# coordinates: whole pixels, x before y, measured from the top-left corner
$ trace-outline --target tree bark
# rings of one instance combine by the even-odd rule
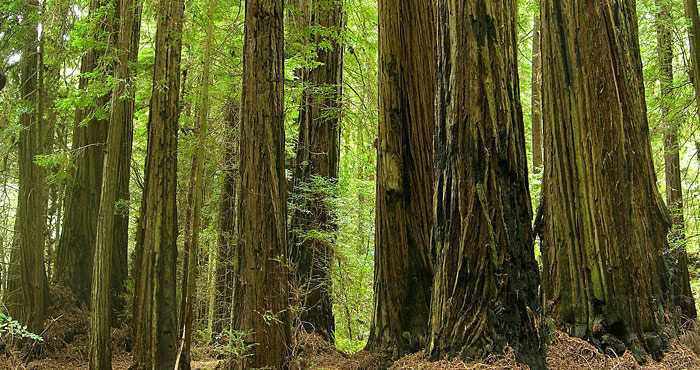
[[[541,46],[541,25],[539,9],[535,13],[535,20],[533,32],[532,61],[532,87],[531,102],[532,135],[533,169],[533,173],[540,173],[543,165],[543,143],[542,138],[543,134],[542,127],[542,99],[541,95],[542,85],[542,69]]]
[[[242,339],[246,346],[247,353],[231,362],[232,367],[237,369],[260,368],[288,369],[287,357],[291,339],[288,275],[286,196],[283,93],[284,75],[283,56],[284,34],[283,0],[250,0],[246,3],[245,34],[243,64],[243,83],[239,154],[240,184],[238,194],[238,206],[240,217],[237,226],[238,242],[236,264],[233,329],[244,335]]]
[[[184,322],[180,322],[183,328],[180,360],[180,370],[190,370],[190,354],[193,325],[195,289],[195,282],[197,274],[197,260],[199,240],[199,233],[201,226],[203,194],[204,160],[206,153],[205,140],[208,133],[209,105],[209,92],[213,29],[214,31],[214,17],[215,7],[214,0],[207,0],[207,23],[201,87],[201,108],[199,116],[197,152],[193,157],[194,182],[191,191],[190,217],[188,221],[190,226],[189,231],[185,236],[185,254],[186,274],[183,274],[183,290],[181,294],[186,298],[181,309],[184,314]]]
[[[113,325],[118,326],[118,322],[124,311],[126,304],[124,297],[128,275],[129,216],[130,204],[130,189],[132,151],[136,89],[131,80],[135,79],[137,72],[135,68],[130,68],[125,92],[121,95],[127,96],[121,100],[123,111],[120,116],[123,121],[118,166],[117,189],[117,203],[115,207],[111,275],[111,285],[112,299],[111,308]],[[135,65],[138,60],[143,2],[139,0],[133,0],[134,4],[131,37],[131,43],[129,47],[129,62]]]
[[[388,359],[396,359],[405,354],[415,352],[427,344],[430,307],[430,292],[433,275],[431,258],[430,233],[433,218],[432,211],[434,170],[432,141],[434,128],[435,28],[432,2],[419,0],[380,0],[379,5],[379,107],[380,117],[377,148],[376,231],[375,247],[374,314],[366,349],[384,354]]]
[[[603,350],[621,355],[626,346],[640,363],[645,361],[647,352],[659,360],[668,340],[664,333],[664,318],[668,310],[670,289],[668,270],[662,254],[668,247],[666,236],[671,220],[657,188],[650,146],[635,6],[633,0],[618,0],[602,3],[574,0],[557,1],[542,0],[543,107],[545,142],[545,166],[542,207],[537,221],[542,243],[543,279],[543,302],[559,327],[571,335],[589,340]]]
[[[673,100],[673,36],[671,26],[672,18],[667,0],[656,0],[657,12],[656,16],[660,91],[662,124],[664,129],[664,156],[667,203],[672,214],[673,226],[669,241],[671,252],[667,260],[670,268],[673,302],[680,314],[679,321],[681,325],[696,317],[695,303],[690,284],[685,238],[684,213],[678,137],[678,123],[671,111]]]
[[[71,289],[80,304],[90,306],[92,268],[99,206],[108,118],[105,114],[104,108],[111,100],[111,91],[99,91],[103,82],[90,74],[96,73],[106,77],[112,74],[112,66],[104,57],[109,47],[113,45],[112,37],[117,37],[113,31],[114,4],[106,0],[91,0],[88,17],[92,20],[90,27],[96,27],[92,41],[97,45],[90,48],[82,57],[79,90],[89,98],[98,94],[94,101],[76,109],[73,130],[72,152],[75,169],[72,182],[66,190],[65,208],[62,231],[56,251],[56,282]]]
[[[524,129],[517,71],[516,1],[492,1],[465,3],[440,2],[437,7],[438,37],[437,93],[435,149],[436,166],[434,247],[437,255],[432,304],[430,356],[434,359],[457,356],[467,359],[477,359],[492,353],[502,353],[506,345],[513,348],[518,360],[535,369],[545,369],[544,328],[538,296],[539,276],[534,254]]]
[[[224,157],[224,179],[219,206],[216,268],[216,299],[213,332],[219,333],[226,327],[231,317],[231,305],[233,297],[235,265],[235,246],[237,242],[236,229],[236,224],[238,216],[237,207],[237,200],[238,174],[237,169],[238,157],[237,140],[235,136],[239,121],[239,105],[230,101],[226,106],[225,119],[228,126],[226,149]]]
[[[177,183],[177,141],[179,109],[180,71],[184,0],[163,0],[159,2],[157,15],[156,50],[148,130],[148,141],[146,159],[145,182],[137,242],[137,270],[135,282],[134,311],[135,334],[133,351],[137,369],[173,369],[177,352],[178,330],[176,307],[177,227],[177,209],[176,205]]]
[[[700,105],[700,16],[698,11],[697,0],[683,0],[684,6],[684,10],[687,22],[688,34],[690,48],[691,64],[691,79],[693,84],[696,100],[696,104]]]
[[[115,85],[113,89],[103,174],[100,205],[98,216],[92,283],[92,306],[89,366],[89,370],[111,370],[111,348],[110,333],[113,304],[112,279],[120,276],[113,276],[113,263],[122,262],[114,257],[117,239],[116,226],[117,201],[120,189],[121,169],[125,165],[119,162],[123,159],[123,135],[131,136],[130,132],[125,132],[124,126],[130,126],[129,114],[133,112],[133,102],[128,102],[134,74],[130,65],[134,45],[132,33],[134,29],[134,21],[139,10],[134,0],[120,0],[118,4],[119,28],[117,48],[117,61],[115,72]]]
[[[39,3],[35,0],[27,0],[23,7],[21,30],[23,39],[20,86],[21,100],[24,108],[20,118],[21,127],[19,145],[19,187],[17,223],[18,221],[20,270],[22,295],[22,306],[15,318],[27,326],[29,332],[42,333],[45,311],[49,301],[47,279],[44,262],[45,233],[46,225],[45,213],[46,209],[45,186],[44,180],[45,176],[43,168],[34,162],[36,155],[44,154],[44,120],[37,114],[38,106],[37,82],[38,62],[38,37]]]
[[[315,61],[321,65],[304,72],[305,82],[299,116],[299,138],[297,143],[293,193],[296,205],[291,221],[290,235],[292,264],[296,269],[296,287],[299,292],[298,303],[301,309],[300,324],[308,332],[316,332],[329,342],[334,342],[335,322],[332,307],[332,289],[331,268],[334,255],[334,243],[336,228],[333,209],[328,206],[328,198],[333,196],[332,187],[336,184],[339,175],[341,99],[343,45],[341,41],[343,22],[343,0],[313,0],[311,6],[311,25],[322,30],[313,34],[311,42],[317,45],[317,56]],[[330,50],[320,46],[330,43]]]

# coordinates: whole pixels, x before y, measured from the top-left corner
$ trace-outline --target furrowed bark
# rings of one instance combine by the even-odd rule
[[[343,0],[313,0],[311,6],[311,25],[322,29],[323,34],[313,34],[311,42],[317,44],[330,43],[332,50],[319,49],[316,61],[322,64],[304,73],[304,89],[299,116],[299,140],[297,144],[293,192],[298,204],[291,218],[290,237],[292,263],[296,269],[296,283],[299,290],[298,304],[301,308],[300,323],[307,332],[315,332],[333,343],[335,328],[331,292],[332,286],[331,275],[336,227],[334,219],[334,210],[328,207],[326,198],[332,195],[332,186],[336,185],[339,174],[341,101],[343,45],[341,41],[343,22]]]
[[[92,268],[99,208],[108,117],[104,117],[104,108],[111,100],[111,90],[107,90],[86,107],[76,109],[73,130],[72,154],[75,165],[72,182],[66,189],[65,209],[61,236],[56,251],[56,282],[71,289],[80,304],[90,306]],[[94,34],[101,34],[92,40],[100,46],[87,51],[82,58],[79,88],[89,95],[101,93],[97,89],[106,89],[98,78],[92,77],[91,73],[101,73],[107,76],[112,75],[112,67],[103,56],[108,46],[114,44],[112,38],[117,36],[112,30],[115,4],[106,0],[91,0],[89,14],[95,29]]]
[[[282,0],[249,0],[246,4],[242,105],[239,147],[239,168],[240,184],[238,192],[239,219],[237,225],[238,244],[237,249],[233,317],[233,329],[244,335],[242,339],[247,348],[246,356],[232,359],[229,367],[237,369],[264,368],[287,369],[288,349],[291,343],[291,333],[288,278],[287,229],[283,94],[284,74],[283,57],[284,33]]]
[[[671,211],[673,222],[673,227],[669,236],[670,253],[667,259],[671,275],[673,302],[680,314],[679,323],[683,324],[697,316],[694,299],[691,289],[688,267],[688,258],[686,250],[684,216],[678,136],[678,123],[671,111],[673,99],[673,36],[671,26],[672,18],[667,0],[656,0],[657,12],[656,16],[657,24],[657,53],[658,57],[662,123],[664,131],[664,154],[667,203]]]
[[[89,364],[89,370],[111,370],[111,348],[110,331],[112,319],[113,292],[111,291],[113,275],[113,263],[122,261],[114,260],[115,248],[116,204],[119,193],[120,177],[120,160],[122,160],[124,126],[127,125],[130,104],[125,102],[124,95],[128,96],[133,74],[129,64],[131,55],[133,24],[137,8],[133,0],[120,0],[118,9],[120,27],[117,48],[117,63],[114,76],[116,82],[113,90],[102,183],[100,206],[98,217],[92,281],[92,307]]]
[[[157,9],[156,51],[148,128],[148,139],[144,188],[138,232],[134,305],[134,358],[136,369],[174,369],[178,340],[178,328],[176,308],[177,224],[176,196],[177,192],[177,141],[179,112],[180,70],[184,0],[161,0]]]
[[[15,318],[25,325],[31,333],[42,333],[45,312],[49,302],[48,285],[44,262],[45,232],[46,225],[45,212],[46,205],[44,171],[34,160],[36,155],[44,154],[44,120],[38,116],[38,96],[37,92],[38,82],[38,35],[39,3],[35,0],[27,0],[24,5],[22,17],[21,32],[24,40],[22,52],[20,90],[24,110],[20,117],[19,159],[19,185],[17,221],[20,268],[21,305],[16,307]]]
[[[503,352],[506,346],[513,348],[517,359],[535,369],[545,369],[545,332],[538,294],[539,276],[534,254],[524,129],[517,71],[516,1],[492,1],[439,2],[437,7],[438,49],[435,147],[436,167],[433,243],[437,255],[431,311],[431,342],[429,348],[430,358],[437,360],[446,356],[472,360]]]
[[[589,340],[607,353],[621,354],[628,348],[639,362],[646,361],[646,353],[659,360],[669,340],[664,333],[664,317],[669,311],[670,278],[662,253],[669,247],[665,236],[672,221],[657,188],[650,146],[635,6],[633,0],[616,0],[602,3],[579,0],[542,0],[543,112],[545,139],[545,166],[542,207],[538,225],[542,243],[543,279],[542,293],[547,312],[553,316],[558,327],[571,335]]]
[[[383,354],[389,360],[394,360],[406,354],[420,350],[427,344],[431,286],[433,275],[430,238],[433,216],[432,211],[434,171],[432,142],[434,126],[435,27],[432,2],[419,0],[380,0],[379,5],[379,102],[380,119],[377,146],[376,233],[375,244],[374,313],[366,349]]]

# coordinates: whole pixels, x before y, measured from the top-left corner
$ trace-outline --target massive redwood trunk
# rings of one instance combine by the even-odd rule
[[[587,339],[601,348],[621,355],[627,346],[640,363],[644,361],[646,352],[659,359],[669,339],[664,334],[664,319],[669,307],[669,276],[663,255],[668,246],[666,235],[671,221],[663,201],[657,190],[649,138],[634,0],[595,2],[579,0],[542,0],[543,110],[545,141],[545,167],[542,206],[538,226],[542,241],[543,281],[542,292],[548,313],[553,316],[557,326],[571,335]]]
[[[374,312],[367,349],[381,353],[391,359],[419,350],[427,344],[431,284],[433,275],[431,259],[430,234],[432,223],[433,179],[434,179],[432,142],[434,126],[435,27],[431,2],[420,0],[379,0],[379,104],[380,118],[377,145],[376,231],[375,244]]]
[[[433,243],[437,255],[431,311],[431,340],[429,351],[431,359],[439,359],[444,356],[477,359],[495,353],[502,353],[507,345],[512,347],[518,360],[529,365],[531,369],[545,369],[544,329],[538,294],[539,278],[534,252],[531,223],[532,215],[528,184],[525,138],[517,69],[516,0],[490,0],[474,2],[437,2],[438,48],[435,148],[436,168]]]

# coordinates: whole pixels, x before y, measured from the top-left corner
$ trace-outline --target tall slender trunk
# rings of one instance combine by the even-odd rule
[[[696,99],[696,103],[700,108],[700,16],[698,9],[697,0],[683,0],[684,6],[684,10],[687,22],[687,31],[689,40],[691,61],[691,75]]]
[[[237,248],[233,330],[246,335],[242,339],[248,350],[246,354],[231,363],[235,369],[261,368],[266,367],[283,370],[289,368],[286,359],[291,341],[291,331],[289,301],[287,241],[287,219],[285,165],[283,90],[284,78],[283,51],[284,41],[283,0],[250,0],[246,3],[245,34],[243,64],[243,83],[239,154],[240,184],[238,194],[238,208],[240,216],[237,226],[238,243]]]
[[[134,0],[120,0],[118,4],[119,27],[117,49],[117,61],[114,75],[115,85],[113,89],[103,174],[100,205],[98,216],[93,272],[91,328],[89,366],[89,370],[104,370],[111,369],[111,350],[110,331],[112,319],[112,304],[114,300],[112,291],[113,263],[122,262],[114,258],[116,245],[116,205],[120,191],[121,169],[125,164],[119,162],[123,159],[123,135],[131,136],[123,127],[131,125],[129,115],[133,112],[133,102],[128,102],[134,74],[130,66],[134,44],[132,35],[139,10]]]
[[[199,232],[201,228],[203,193],[204,159],[206,155],[205,140],[208,134],[209,94],[213,29],[215,8],[214,0],[207,0],[207,23],[201,87],[201,107],[199,115],[197,152],[193,157],[194,182],[191,191],[191,202],[190,207],[191,211],[188,232],[185,236],[185,254],[186,274],[183,274],[183,290],[181,294],[186,298],[181,309],[184,313],[184,322],[179,323],[183,328],[182,333],[181,354],[179,359],[180,369],[186,370],[190,369],[190,358],[191,340],[193,328],[194,297],[199,239]]]
[[[296,282],[299,292],[298,303],[301,307],[300,324],[309,332],[315,331],[330,342],[334,341],[335,321],[332,308],[331,282],[331,269],[334,252],[335,226],[333,209],[328,206],[328,197],[333,197],[332,188],[337,182],[339,174],[340,140],[340,113],[341,106],[343,45],[341,41],[343,23],[343,0],[313,0],[311,6],[311,25],[323,30],[313,35],[311,42],[316,45],[331,44],[330,50],[318,46],[316,60],[320,65],[305,72],[305,84],[299,116],[299,132],[294,179],[294,196],[298,204],[291,218],[290,237],[292,263],[296,269]]]
[[[20,117],[21,126],[19,148],[19,186],[17,223],[19,221],[18,234],[22,301],[21,314],[15,317],[27,326],[29,331],[36,333],[42,333],[45,311],[48,304],[48,285],[44,262],[45,232],[46,226],[45,211],[46,205],[44,175],[44,170],[34,162],[36,156],[44,153],[44,120],[38,114],[38,51],[38,37],[39,3],[35,0],[26,0],[23,9],[21,29],[23,40],[20,83],[23,112]]]
[[[526,363],[533,369],[545,369],[544,331],[538,294],[539,276],[534,254],[523,118],[520,104],[517,65],[516,0],[491,0],[473,3],[440,2],[437,8],[438,36],[437,94],[435,146],[436,169],[433,241],[437,258],[431,310],[431,331],[430,356],[435,359],[445,356],[458,356],[471,359],[502,352],[507,345],[513,348],[519,361]]]
[[[535,12],[535,17],[533,33],[532,60],[532,91],[531,98],[532,140],[533,162],[533,173],[539,173],[543,165],[543,143],[542,138],[543,134],[542,119],[542,100],[541,96],[542,84],[542,69],[541,46],[541,27],[540,14],[539,9]]]
[[[537,222],[542,242],[543,279],[542,294],[549,314],[553,315],[556,325],[571,335],[587,339],[608,353],[615,352],[618,356],[628,348],[639,362],[646,361],[646,352],[659,360],[668,341],[664,331],[664,317],[668,311],[670,290],[668,270],[662,254],[668,247],[666,236],[671,221],[663,200],[657,190],[650,145],[635,6],[634,0],[617,0],[596,4],[581,0],[542,0],[543,97],[545,134],[545,166],[542,207]]]
[[[104,77],[112,74],[112,67],[103,56],[113,43],[113,16],[115,4],[107,0],[91,0],[88,17],[97,29],[93,41],[97,46],[93,46],[82,56],[79,88],[86,94],[102,94],[95,98],[94,104],[76,109],[73,130],[72,152],[75,169],[72,183],[67,187],[62,231],[56,251],[56,266],[55,281],[71,289],[81,304],[90,306],[92,267],[98,216],[108,118],[104,116],[104,108],[111,100],[111,91],[95,91],[99,88],[97,81],[101,83],[102,79],[97,79],[91,75],[96,72]]]
[[[156,51],[148,128],[145,179],[138,233],[134,306],[135,341],[133,351],[137,369],[173,369],[177,355],[178,329],[176,309],[177,225],[177,149],[178,119],[180,111],[180,69],[184,7],[184,0],[160,0],[157,11]]]
[[[658,55],[661,109],[661,118],[664,130],[664,155],[667,203],[673,217],[673,228],[669,236],[669,241],[671,252],[668,260],[670,267],[673,300],[681,315],[680,320],[681,324],[697,316],[694,299],[691,289],[688,267],[688,259],[685,243],[684,209],[683,204],[678,135],[678,122],[671,110],[673,103],[673,47],[672,20],[668,0],[656,0],[657,12],[656,16],[657,26],[657,51]]]
[[[111,302],[112,324],[116,326],[125,309],[126,303],[123,295],[126,290],[126,281],[128,277],[128,264],[127,260],[129,239],[129,228],[130,192],[132,149],[136,90],[131,80],[135,79],[137,71],[132,67],[129,72],[126,90],[122,95],[126,97],[120,101],[123,106],[121,116],[123,121],[118,165],[117,186],[117,200],[114,219],[111,277],[112,304]],[[139,50],[143,4],[143,0],[133,0],[134,4],[131,37],[129,48],[129,63],[136,65]]]
[[[379,106],[380,118],[377,148],[376,231],[375,247],[374,312],[367,349],[382,353],[391,360],[418,350],[427,343],[430,306],[430,292],[433,275],[431,259],[430,232],[432,226],[433,182],[434,177],[432,140],[434,127],[435,28],[432,2],[420,0],[380,0],[379,5]]]
[[[223,330],[231,317],[231,304],[233,296],[235,265],[235,247],[237,243],[236,224],[238,216],[237,207],[237,190],[239,178],[237,170],[238,156],[237,142],[235,138],[239,120],[239,105],[229,101],[226,105],[225,120],[227,124],[226,148],[224,156],[224,177],[219,206],[216,269],[216,299],[213,332],[217,333]]]

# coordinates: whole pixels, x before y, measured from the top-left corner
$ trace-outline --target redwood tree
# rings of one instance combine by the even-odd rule
[[[640,363],[646,359],[645,351],[659,359],[667,342],[664,332],[664,318],[668,310],[669,276],[663,255],[668,246],[666,236],[671,220],[657,189],[650,146],[635,6],[634,0],[595,2],[579,0],[543,0],[541,5],[543,70],[543,116],[545,131],[545,166],[542,207],[538,226],[542,242],[543,281],[542,292],[547,311],[554,316],[556,325],[571,335],[587,339],[601,348],[619,355],[628,347]]]
[[[391,359],[419,350],[427,343],[431,287],[433,272],[431,259],[430,232],[432,225],[433,178],[434,179],[432,142],[434,126],[435,27],[431,2],[420,0],[379,0],[379,108],[380,116],[377,146],[376,229],[375,244],[374,312],[367,349],[382,353]]]
[[[543,164],[543,144],[542,140],[543,136],[542,125],[542,100],[541,96],[542,82],[541,34],[541,25],[539,11],[535,11],[535,16],[533,33],[532,56],[532,83],[531,106],[532,132],[532,140],[533,162],[532,168],[534,173],[539,173]]]
[[[104,77],[110,76],[112,72],[111,63],[104,56],[114,34],[112,29],[115,5],[111,0],[90,0],[86,37],[91,39],[90,48],[82,57],[80,75],[79,88],[88,101],[77,105],[73,127],[72,152],[75,169],[72,174],[72,183],[67,187],[62,231],[56,251],[56,282],[71,289],[81,304],[90,305],[92,267],[102,180],[102,175],[108,119],[105,109],[111,99],[111,91],[103,82],[106,78],[95,78],[93,74]]]
[[[157,9],[156,49],[148,129],[148,138],[144,187],[138,231],[135,262],[136,271],[134,301],[134,358],[137,369],[173,369],[177,354],[178,332],[176,308],[177,215],[176,199],[177,189],[177,141],[179,109],[181,41],[184,7],[184,0],[160,0]]]
[[[37,114],[38,102],[37,84],[38,58],[38,35],[39,3],[35,0],[27,0],[23,6],[21,29],[23,42],[21,61],[20,90],[23,109],[20,119],[21,128],[19,142],[19,186],[17,218],[16,219],[18,236],[21,286],[21,306],[13,308],[15,318],[27,326],[29,331],[36,333],[42,333],[45,311],[49,302],[47,277],[44,262],[44,252],[46,221],[45,216],[46,201],[44,189],[44,170],[35,163],[35,156],[43,154],[44,147],[44,120]]]
[[[231,362],[232,367],[239,369],[262,368],[287,369],[287,355],[291,340],[290,310],[288,296],[287,219],[286,197],[283,90],[284,78],[283,51],[284,47],[283,0],[248,0],[245,6],[245,33],[243,63],[243,87],[239,147],[239,165],[240,183],[238,193],[238,204],[239,216],[237,227],[238,236],[234,298],[233,330],[244,335],[242,339],[248,352]]]
[[[123,165],[119,163],[123,159],[122,136],[132,134],[125,130],[124,126],[131,128],[129,115],[133,113],[133,97],[129,92],[134,74],[130,65],[133,48],[139,46],[133,42],[134,22],[139,20],[137,16],[139,11],[134,0],[119,0],[119,39],[117,45],[117,62],[114,75],[116,83],[113,90],[102,184],[100,206],[97,223],[97,230],[93,272],[91,329],[89,366],[91,370],[111,369],[111,351],[110,332],[113,304],[112,279],[113,263],[126,263],[125,257],[123,262],[114,258],[116,227],[116,206],[120,188],[120,176]]]
[[[512,347],[518,360],[527,364],[533,369],[545,369],[544,333],[538,292],[539,276],[534,254],[524,130],[517,69],[516,0],[490,0],[474,2],[437,2],[438,48],[435,148],[436,166],[433,243],[437,255],[431,311],[431,341],[429,349],[431,358],[438,359],[444,356],[477,359],[493,353],[502,353],[507,345]]]
[[[669,265],[671,276],[673,303],[678,308],[681,315],[680,322],[683,323],[697,316],[694,299],[691,289],[688,267],[688,258],[686,250],[683,196],[678,137],[679,123],[670,110],[673,103],[673,37],[671,25],[672,20],[669,0],[656,0],[657,12],[656,16],[657,26],[657,49],[659,68],[660,96],[661,100],[661,117],[664,134],[664,156],[667,203],[672,213],[673,227],[670,237],[670,244]]]
[[[299,116],[299,136],[296,151],[296,162],[294,178],[294,195],[298,203],[291,219],[291,259],[296,269],[296,281],[300,294],[298,303],[302,309],[300,317],[301,325],[309,332],[315,331],[329,341],[334,340],[335,322],[332,307],[331,288],[332,284],[330,271],[334,255],[333,244],[335,225],[333,218],[334,210],[329,208],[327,199],[332,193],[328,191],[337,181],[339,174],[340,140],[340,103],[342,83],[342,70],[343,46],[341,42],[343,15],[343,0],[312,0],[311,5],[311,26],[318,29],[312,33],[311,42],[317,46],[317,56],[314,61],[320,64],[312,69],[304,72],[304,89]],[[323,44],[329,44],[331,48],[325,48]]]

